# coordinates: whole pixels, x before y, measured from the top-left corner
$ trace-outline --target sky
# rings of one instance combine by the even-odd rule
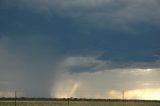
[[[122,98],[123,91],[126,99],[149,99],[160,100],[160,17],[160,0],[87,0],[9,0],[0,0],[0,97],[13,97],[16,89],[18,97],[41,97],[64,98],[72,97],[83,98],[105,98],[107,99]]]

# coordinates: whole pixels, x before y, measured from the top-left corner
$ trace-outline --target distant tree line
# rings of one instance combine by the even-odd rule
[[[121,101],[125,102],[123,101],[128,102],[156,102],[160,103],[160,100],[130,100],[124,99],[126,100],[120,99],[94,99],[80,98],[32,98],[22,97],[18,97],[18,98],[15,99],[20,100],[24,101],[27,100],[25,101],[30,100],[35,101],[33,100],[38,101],[42,101],[40,100],[45,101],[69,101],[67,100],[74,101],[94,101],[99,102],[104,101],[108,102],[106,101],[115,102],[121,102]],[[1,97],[0,100],[16,100],[14,99],[16,98],[11,97],[13,98],[5,97]]]

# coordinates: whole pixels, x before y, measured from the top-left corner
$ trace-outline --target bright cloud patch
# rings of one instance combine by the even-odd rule
[[[104,61],[98,60],[94,57],[90,56],[91,57],[84,57],[80,56],[78,57],[74,57],[70,56],[72,57],[68,57],[64,60],[63,65],[64,69],[68,70],[66,71],[75,72],[80,72],[84,71],[85,73],[85,71],[92,72],[96,71],[100,69],[104,69],[102,68],[106,67],[110,65],[110,62],[108,61]]]

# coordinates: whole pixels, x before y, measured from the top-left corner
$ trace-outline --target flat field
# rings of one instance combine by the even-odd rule
[[[57,100],[18,100],[15,105],[15,101],[13,100],[0,100],[0,106],[160,106],[160,102],[158,101],[97,101],[99,100],[93,101],[85,101],[87,100],[81,101],[76,101],[72,100],[68,102],[67,100],[59,100],[61,101]]]

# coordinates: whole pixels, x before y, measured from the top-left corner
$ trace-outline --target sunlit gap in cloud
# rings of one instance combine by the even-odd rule
[[[135,99],[150,100],[160,100],[160,88],[153,88],[151,89],[142,89],[130,90],[125,93],[126,99]]]
[[[131,99],[146,100],[160,100],[160,88],[153,88],[151,89],[140,89],[130,90],[124,91],[124,99]],[[112,90],[107,94],[109,94],[109,98],[112,99],[123,99],[123,92],[121,91]]]

